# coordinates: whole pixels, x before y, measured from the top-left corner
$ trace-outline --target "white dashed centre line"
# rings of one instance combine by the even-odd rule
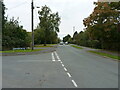
[[[78,87],[75,81],[73,79],[72,81],[75,87]]]
[[[67,73],[67,70],[64,66],[64,69]]]
[[[61,65],[64,67],[64,64]]]
[[[62,60],[57,60],[60,61]]]
[[[60,62],[62,65],[69,78],[70,78],[72,82],[75,87],[78,87],[75,81],[73,80],[71,75],[65,67],[65,66],[61,60],[60,59],[57,53],[58,52],[54,52],[56,56],[58,61],[60,61]],[[53,52],[52,55],[52,60],[55,61],[55,58]]]
[[[70,73],[67,72],[68,76],[71,77]]]

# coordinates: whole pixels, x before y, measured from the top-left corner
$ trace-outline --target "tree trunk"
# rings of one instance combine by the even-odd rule
[[[46,40],[45,38],[44,45],[45,47],[46,45]]]

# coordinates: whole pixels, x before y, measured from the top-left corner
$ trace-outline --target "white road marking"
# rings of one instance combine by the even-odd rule
[[[70,78],[71,77],[70,73],[67,72],[67,74]]]
[[[62,60],[57,60],[60,61]]]
[[[58,60],[60,60],[60,59],[57,53],[55,52],[54,52]]]
[[[60,63],[62,64],[62,60]]]
[[[72,82],[76,88],[77,87],[78,87],[75,81],[73,79]]]
[[[67,73],[67,70],[64,66],[64,69]]]
[[[64,67],[64,64],[61,65]]]
[[[52,52],[51,56],[52,54],[52,60],[54,63],[55,59],[54,54]]]
[[[57,53],[58,52],[54,52],[58,60],[58,62],[59,60],[62,65],[65,71],[71,80],[75,87],[78,87],[75,81],[71,79],[73,77],[71,75],[65,67],[65,66],[61,60],[60,59]],[[54,54],[53,55],[54,57]]]

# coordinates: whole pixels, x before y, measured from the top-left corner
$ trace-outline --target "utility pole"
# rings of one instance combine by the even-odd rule
[[[31,23],[32,35],[32,50],[34,50],[34,23],[33,16],[34,18],[33,14],[34,8],[33,4],[33,0],[32,0],[31,7]]]

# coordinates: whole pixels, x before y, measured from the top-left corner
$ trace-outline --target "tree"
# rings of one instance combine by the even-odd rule
[[[73,35],[73,43],[76,44],[78,43],[76,42],[78,38],[78,32],[76,31]]]
[[[5,12],[5,6],[3,2],[1,0],[0,2],[0,43],[1,41],[0,46],[0,50],[2,50],[2,30],[4,29],[4,25],[6,21]]]
[[[0,6],[2,7],[0,11],[1,11],[2,17],[2,30],[4,27],[4,25],[7,20],[7,18],[5,16],[5,11],[6,9],[4,4],[1,0],[0,2]]]
[[[4,4],[3,4],[4,3],[0,1],[0,4],[2,4],[2,46],[2,50],[9,50],[15,47],[17,48],[18,47],[26,47],[30,45],[30,37],[29,37],[27,32],[25,32],[27,31],[23,29],[23,26],[19,25],[19,23],[17,19],[15,21],[14,17],[9,20],[7,19],[9,18],[5,17],[5,10],[6,8]]]
[[[50,33],[50,37],[49,35],[50,39],[48,39],[48,43],[53,44],[58,43],[58,36],[56,32],[52,31]]]
[[[60,38],[57,39],[57,40],[59,44],[62,40]]]
[[[72,37],[68,34],[67,36],[63,37],[63,42],[69,42],[71,38]]]
[[[45,34],[43,29],[37,28],[39,29],[35,29],[34,31],[35,37],[34,36],[35,44],[44,44],[45,40]],[[53,44],[58,43],[58,36],[56,32],[54,31],[50,31],[49,36],[48,40],[47,38],[46,41],[48,44]]]
[[[51,9],[45,5],[46,6],[43,6],[41,10],[38,12],[39,16],[40,22],[38,26],[38,30],[39,29],[43,30],[44,34],[44,45],[46,46],[47,41],[49,41],[51,35],[53,38],[53,33],[55,37],[58,31],[59,32],[60,18],[57,11],[57,13],[52,13]]]
[[[44,37],[45,39],[44,30],[42,29],[35,29],[34,31],[34,35],[35,37],[34,38],[35,44],[44,44]]]
[[[1,34],[2,28],[2,2],[0,0],[0,50],[2,50],[2,44],[1,46],[2,38],[2,32]]]
[[[110,3],[106,2],[96,2],[98,3],[93,3],[97,6],[94,9],[93,13],[87,18],[86,17],[83,21],[86,28],[86,29],[89,33],[90,40],[96,40],[100,42],[101,44],[101,48],[106,49],[112,49],[116,50],[115,49],[120,47],[117,47],[117,43],[118,45],[119,43],[118,37],[119,35],[117,31],[117,27],[120,22],[120,10],[119,12],[120,8],[117,6],[120,6],[120,2],[114,2]]]
[[[15,47],[17,48],[18,47],[26,47],[30,45],[29,42],[30,44],[30,38],[28,38],[28,34],[27,34],[26,30],[23,29],[23,26],[20,26],[18,20],[14,20],[14,18],[13,18],[11,19],[9,20],[11,21],[6,21],[4,25],[4,27],[2,33],[2,44],[3,50],[6,50],[11,49]]]

